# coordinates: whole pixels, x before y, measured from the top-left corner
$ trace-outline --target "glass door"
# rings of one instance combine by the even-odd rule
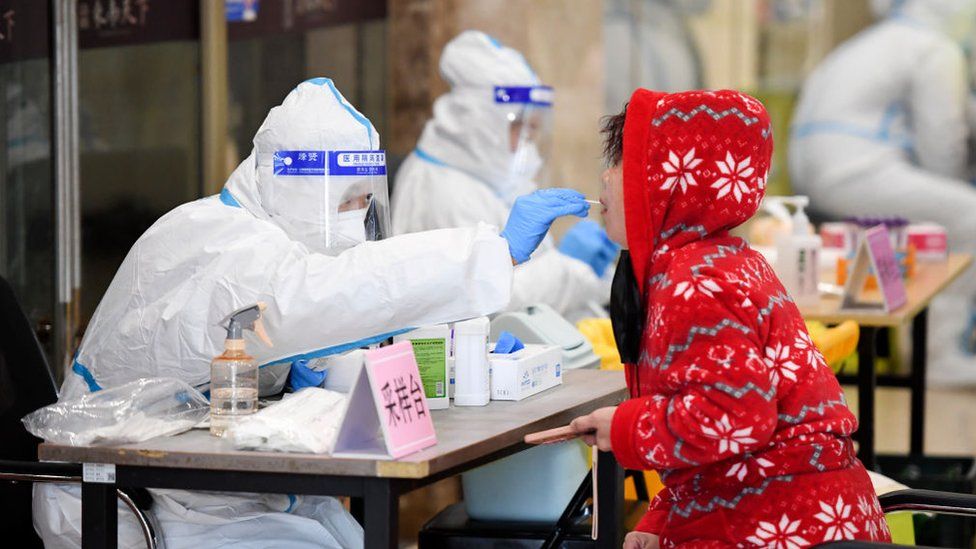
[[[57,312],[56,275],[56,245],[54,148],[52,144],[52,91],[51,12],[49,3],[32,0],[0,0],[0,273],[12,286],[52,363],[55,357],[54,325]]]
[[[201,196],[200,49],[200,2],[192,0],[78,0],[79,59],[78,57],[81,238],[82,250],[80,312],[81,326],[86,325],[128,251],[143,232],[170,209]]]

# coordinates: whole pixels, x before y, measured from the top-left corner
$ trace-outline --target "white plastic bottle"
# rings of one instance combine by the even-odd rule
[[[821,237],[812,233],[810,222],[804,210],[810,201],[805,195],[780,199],[794,206],[796,210],[792,217],[792,233],[780,235],[777,242],[776,271],[786,289],[797,304],[801,306],[813,306],[819,303],[819,258],[822,246]]]
[[[454,327],[455,347],[455,389],[454,402],[456,406],[482,406],[487,405],[490,399],[490,376],[488,356],[488,343],[490,331],[490,321],[486,316],[456,323]]]

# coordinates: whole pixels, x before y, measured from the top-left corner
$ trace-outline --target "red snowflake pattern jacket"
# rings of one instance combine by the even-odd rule
[[[839,384],[812,343],[798,310],[763,257],[727,232],[754,215],[764,194],[773,148],[770,122],[762,103],[736,91],[661,93],[637,89],[628,106],[624,130],[623,177],[628,242],[647,317],[639,363],[625,368],[632,398],[618,407],[611,428],[613,451],[623,467],[659,470],[665,486],[637,529],[661,535],[662,546],[703,547],[748,546],[796,548],[836,539],[888,540],[889,534],[866,471],[856,458],[851,437],[857,422],[847,407]]]

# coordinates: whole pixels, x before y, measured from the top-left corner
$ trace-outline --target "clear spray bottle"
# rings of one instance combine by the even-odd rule
[[[261,315],[266,306],[263,302],[234,311],[220,324],[228,331],[223,353],[213,359],[211,366],[210,406],[211,410],[210,431],[213,436],[223,436],[227,429],[240,418],[257,412],[258,400],[258,368],[251,356],[247,354],[243,337],[243,330],[252,330],[267,346],[273,346],[261,322]]]

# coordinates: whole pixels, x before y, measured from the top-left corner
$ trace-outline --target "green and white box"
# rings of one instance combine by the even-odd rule
[[[528,344],[525,348],[510,354],[488,354],[491,372],[491,400],[501,400],[518,401],[556,386],[562,384],[562,350],[559,346]]]
[[[448,360],[451,343],[451,332],[448,325],[436,325],[416,329],[412,331],[394,338],[394,342],[411,341],[422,380],[428,407],[433,410],[450,408],[449,389]]]

